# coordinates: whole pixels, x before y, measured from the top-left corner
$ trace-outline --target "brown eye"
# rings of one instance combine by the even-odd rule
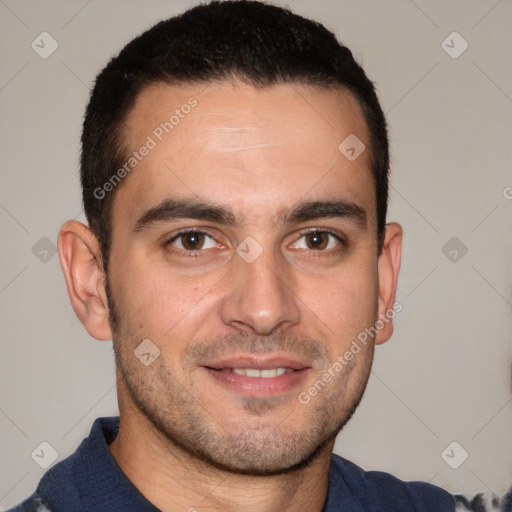
[[[180,236],[181,242],[182,247],[187,250],[198,250],[202,248],[204,244],[205,238],[204,233],[196,232],[188,232]]]
[[[330,234],[325,232],[311,232],[307,234],[306,233],[305,238],[306,244],[309,249],[316,250],[323,250],[328,246]]]
[[[197,231],[187,231],[179,234],[169,241],[168,244],[176,247],[182,250],[189,251],[199,251],[203,249],[215,248],[216,244],[215,240],[209,235],[203,232]]]
[[[312,252],[324,253],[327,254],[342,250],[346,245],[341,237],[338,235],[325,230],[315,230],[313,231],[305,232],[297,241],[292,244],[292,249],[300,249]]]

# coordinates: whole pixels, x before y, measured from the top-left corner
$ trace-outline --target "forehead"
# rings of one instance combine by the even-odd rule
[[[349,137],[356,137],[369,148],[369,134],[361,108],[352,94],[343,89],[329,90],[312,86],[286,84],[260,88],[241,83],[218,82],[205,84],[180,86],[157,83],[146,88],[139,96],[126,121],[125,142],[129,149],[127,157],[138,151],[139,159],[118,190],[115,203],[129,203],[134,216],[168,197],[213,199],[220,203],[230,203],[246,218],[254,206],[254,214],[273,211],[276,215],[289,204],[306,195],[313,199],[341,193],[350,200],[374,204],[373,182],[369,150],[364,152],[353,162],[339,149],[340,143]],[[146,146],[149,150],[139,151]]]

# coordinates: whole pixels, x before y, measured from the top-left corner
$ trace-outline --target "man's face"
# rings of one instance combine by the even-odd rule
[[[373,342],[368,344],[308,402],[297,398],[314,385],[365,328],[373,326],[377,317],[379,287],[374,188],[368,150],[352,162],[337,147],[351,133],[369,147],[369,134],[357,101],[347,92],[287,84],[259,90],[247,85],[220,83],[200,87],[154,84],[142,93],[128,119],[126,141],[132,152],[147,143],[149,135],[156,144],[117,188],[113,209],[112,249],[109,264],[109,284],[119,323],[113,339],[123,387],[141,415],[145,414],[168,439],[204,459],[231,470],[256,473],[282,471],[304,461],[332,439],[354,411],[366,386],[373,354]],[[147,338],[161,353],[148,367],[135,356],[134,350]],[[154,131],[178,109],[181,117],[169,133]],[[198,102],[193,108],[180,109],[192,98]]]

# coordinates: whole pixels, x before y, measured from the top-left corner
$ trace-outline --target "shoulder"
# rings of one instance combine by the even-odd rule
[[[75,509],[70,506],[80,501],[78,489],[75,484],[75,470],[73,462],[75,457],[72,456],[56,465],[43,475],[34,493],[24,501],[6,512],[68,512]]]
[[[366,510],[404,512],[410,512],[414,511],[423,512],[433,511],[438,512],[455,512],[455,501],[452,495],[439,487],[423,482],[405,482],[390,474],[378,471],[366,471],[353,463],[333,454],[331,460],[331,469],[329,479],[329,484],[335,494],[336,488],[341,492],[349,492],[353,497],[354,510]],[[326,508],[326,512],[333,511],[337,508]]]
[[[438,487],[424,482],[405,482],[387,473],[376,471],[366,471],[349,461],[333,454],[331,458],[331,469],[329,477],[329,489],[328,503],[324,512],[331,512],[344,509],[339,504],[345,504],[343,495],[349,494],[351,498],[351,510],[360,512],[366,510],[379,511],[408,512],[417,511],[426,512],[430,511],[441,512],[512,512],[512,486],[503,497],[482,493],[472,497],[460,495],[453,495]]]
[[[42,477],[34,494],[8,512],[69,512],[73,510],[84,510],[83,502],[84,496],[89,494],[88,488],[94,484],[97,489],[102,489],[103,478],[109,467],[115,465],[108,452],[107,441],[116,434],[118,426],[118,417],[98,418],[92,426],[89,436],[82,441],[74,453],[49,469]]]
[[[35,493],[24,501],[13,508],[10,509],[6,512],[53,512],[49,507],[37,493]]]

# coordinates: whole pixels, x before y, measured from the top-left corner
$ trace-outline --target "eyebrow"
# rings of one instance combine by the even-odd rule
[[[166,199],[157,205],[147,210],[134,224],[133,232],[140,232],[156,224],[173,221],[177,219],[186,218],[212,222],[225,225],[236,226],[243,223],[243,218],[238,220],[233,212],[229,209],[216,204],[198,200]],[[282,225],[310,221],[325,218],[337,218],[346,219],[355,223],[363,230],[367,225],[367,215],[365,210],[354,202],[343,198],[334,199],[309,201],[297,204],[289,211],[279,214],[274,224]]]

